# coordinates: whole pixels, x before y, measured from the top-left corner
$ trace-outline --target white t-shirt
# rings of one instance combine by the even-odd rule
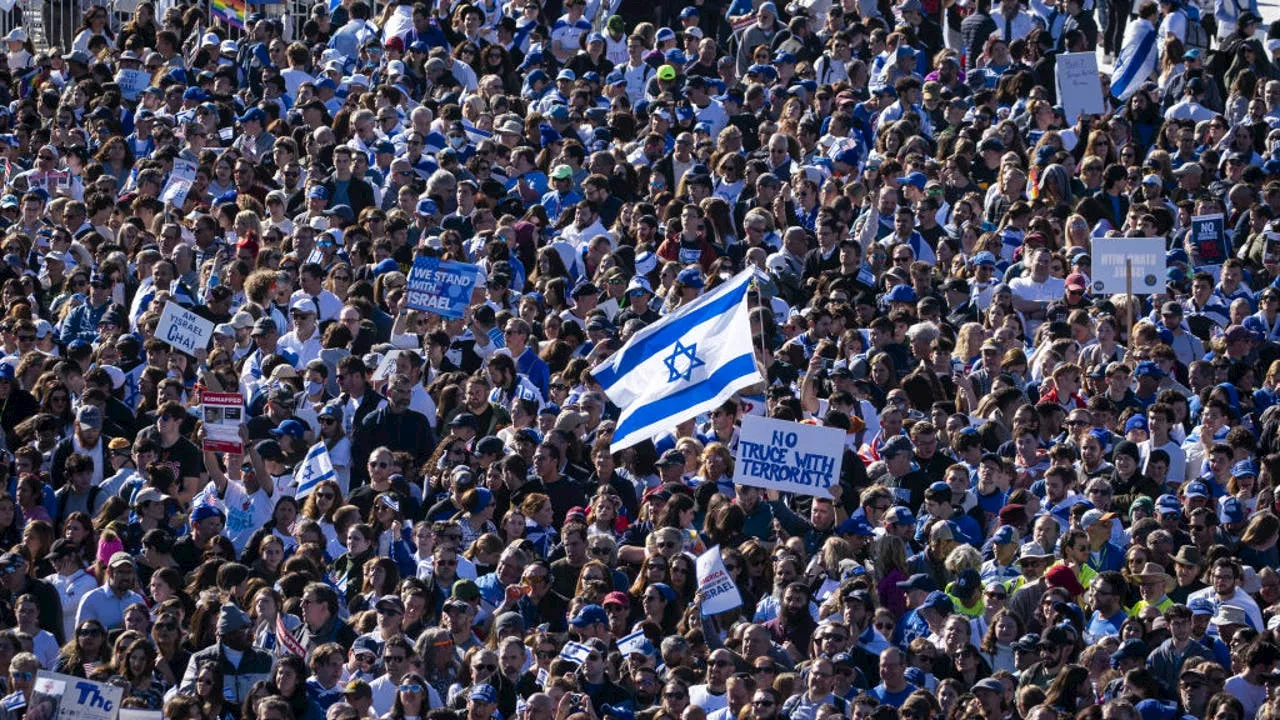
[[[1174,481],[1181,482],[1186,476],[1187,455],[1180,445],[1171,440],[1159,448],[1152,448],[1152,440],[1148,439],[1139,444],[1142,470],[1145,474],[1149,457],[1153,449],[1160,449],[1169,454],[1169,467],[1167,478]]]
[[[728,705],[727,697],[727,693],[716,694],[712,694],[706,684],[700,684],[689,687],[689,700],[690,704],[702,707],[708,715]]]
[[[1227,679],[1224,685],[1224,691],[1239,699],[1243,706],[1244,718],[1248,720],[1255,717],[1257,712],[1266,701],[1267,695],[1265,686],[1254,685],[1246,681],[1242,675],[1236,675]]]

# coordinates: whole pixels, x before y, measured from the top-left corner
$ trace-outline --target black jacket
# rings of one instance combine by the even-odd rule
[[[347,191],[349,204],[355,216],[359,216],[360,212],[365,208],[374,205],[374,193],[372,187],[364,180],[353,176],[349,181]],[[328,192],[331,200],[335,194],[337,179],[335,175],[331,175],[323,181],[323,185]]]
[[[435,446],[433,432],[426,417],[420,413],[407,409],[400,413],[394,413],[388,405],[368,414],[354,426],[352,448],[352,486],[359,486],[368,482],[366,464],[369,456],[376,447],[383,446],[411,453],[418,465],[426,461]]]

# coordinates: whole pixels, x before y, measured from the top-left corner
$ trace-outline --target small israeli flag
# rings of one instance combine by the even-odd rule
[[[295,496],[298,500],[302,500],[314,490],[317,485],[323,481],[337,478],[331,459],[324,442],[320,441],[309,449],[304,460],[295,471],[295,478],[297,486]]]
[[[677,424],[719,406],[741,389],[763,381],[755,364],[746,295],[756,270],[748,268],[683,308],[633,336],[623,348],[591,371],[594,377],[621,412],[611,445],[613,453],[672,430]]]

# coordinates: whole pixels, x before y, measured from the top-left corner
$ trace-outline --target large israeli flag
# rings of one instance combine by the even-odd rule
[[[1122,103],[1128,100],[1147,80],[1156,69],[1157,57],[1157,32],[1150,22],[1144,19],[1137,19],[1129,23],[1112,75],[1111,95]]]
[[[295,479],[297,486],[295,497],[301,501],[315,489],[318,484],[326,480],[336,479],[336,473],[326,446],[322,440],[309,449],[305,458],[295,471]]]
[[[622,349],[592,370],[592,374],[621,413],[612,439],[611,452],[621,450],[672,430],[679,423],[719,406],[742,388],[762,381],[754,359],[746,294],[755,270],[749,268],[670,316],[634,335]]]

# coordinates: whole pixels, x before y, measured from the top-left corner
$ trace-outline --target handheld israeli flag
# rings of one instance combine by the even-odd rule
[[[644,654],[647,638],[643,631],[637,631],[621,638],[617,642],[617,646],[620,653],[625,657],[631,654],[638,653]]]
[[[634,335],[619,352],[591,370],[611,401],[621,409],[610,451],[616,452],[671,430],[679,423],[721,405],[738,390],[763,381],[755,364],[746,295],[755,271],[750,267],[670,316]]]
[[[297,486],[295,496],[298,500],[302,500],[314,490],[318,484],[326,480],[335,479],[336,475],[330,456],[323,441],[319,441],[308,451],[304,461],[300,464],[295,472],[295,479]]]
[[[1155,27],[1146,19],[1138,19],[1130,22],[1126,30],[1121,49],[1112,74],[1111,95],[1120,102],[1124,102],[1141,88],[1155,70],[1157,61],[1157,33]]]
[[[560,658],[574,662],[580,665],[585,664],[587,657],[592,654],[592,649],[589,647],[580,643],[570,641],[565,644],[559,655]]]

